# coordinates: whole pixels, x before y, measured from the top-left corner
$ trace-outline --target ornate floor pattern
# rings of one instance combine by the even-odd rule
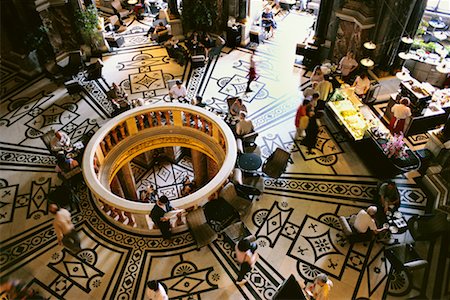
[[[320,136],[314,155],[307,155],[303,146],[293,139],[295,111],[302,100],[300,83],[308,84],[304,69],[295,67],[295,44],[306,36],[313,20],[310,16],[291,13],[280,15],[276,38],[261,46],[256,52],[258,77],[251,87],[253,91],[244,98],[251,119],[259,133],[257,141],[265,158],[278,147],[290,151],[291,157],[286,171],[280,179],[265,178],[265,193],[253,204],[252,211],[244,220],[248,230],[256,236],[260,257],[244,286],[235,285],[238,267],[234,259],[234,246],[227,236],[220,234],[216,241],[197,251],[192,237],[188,230],[177,231],[172,242],[165,241],[157,231],[146,234],[130,233],[114,224],[94,203],[88,191],[83,188],[78,191],[79,202],[70,207],[74,223],[81,238],[83,251],[75,256],[57,244],[48,207],[47,195],[61,183],[54,172],[55,160],[39,137],[49,129],[63,130],[75,141],[96,130],[108,119],[112,109],[105,94],[112,81],[121,84],[132,98],[143,97],[154,103],[167,100],[167,80],[177,78],[186,80],[190,97],[201,93],[209,107],[227,109],[225,98],[230,95],[242,95],[242,86],[246,84],[247,69],[250,53],[245,49],[228,49],[201,68],[191,69],[189,65],[182,67],[169,59],[164,48],[143,43],[144,24],[125,34],[131,39],[126,46],[104,56],[104,74],[107,84],[102,81],[87,81],[81,73],[77,77],[84,89],[75,97],[69,96],[66,90],[44,78],[26,80],[7,67],[2,67],[2,99],[0,105],[0,125],[2,139],[0,143],[0,228],[1,232],[0,275],[20,279],[48,299],[142,299],[147,281],[153,279],[161,280],[171,299],[271,299],[280,284],[293,273],[302,286],[320,272],[328,274],[333,282],[332,299],[384,299],[388,293],[404,290],[410,283],[399,276],[388,285],[389,263],[384,257],[383,244],[373,243],[349,245],[342,237],[336,217],[357,212],[371,203],[378,182],[355,152],[352,144],[326,116],[322,120]],[[132,165],[140,187],[150,183],[156,184],[162,193],[176,196],[181,178],[187,174],[193,175],[189,161],[183,161],[178,165],[161,165],[150,173],[136,164]],[[397,177],[402,198],[401,210],[407,219],[414,214],[422,214],[427,204],[427,197],[410,177]],[[294,39],[289,29],[298,28],[299,36]],[[395,237],[402,241],[410,239],[408,233]],[[409,142],[422,144],[419,136]]]

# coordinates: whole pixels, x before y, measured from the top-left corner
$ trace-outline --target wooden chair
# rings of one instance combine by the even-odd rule
[[[290,154],[286,151],[280,148],[277,148],[266,160],[263,165],[262,170],[264,173],[270,177],[275,178],[279,178],[285,170],[287,166],[288,161],[290,157]]]
[[[235,185],[231,182],[228,182],[222,189],[219,194],[219,197],[223,198],[226,201],[235,209],[236,209],[241,217],[245,216],[249,210],[252,204],[252,200],[251,199],[247,199],[238,195]]]
[[[218,236],[217,234],[211,227],[208,223],[203,209],[202,207],[199,207],[188,213],[186,217],[188,226],[195,240],[197,245],[197,249],[207,245],[215,240]]]

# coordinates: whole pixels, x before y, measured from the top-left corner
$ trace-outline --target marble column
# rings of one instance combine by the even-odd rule
[[[124,194],[124,198],[131,200],[138,200],[137,191],[135,180],[131,166],[132,165],[128,162],[120,169],[116,176],[118,178]]]
[[[191,156],[194,173],[194,177],[197,184],[197,186],[203,186],[208,180],[207,160],[207,156],[201,152],[193,149],[191,149]]]

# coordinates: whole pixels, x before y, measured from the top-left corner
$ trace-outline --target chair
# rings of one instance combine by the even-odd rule
[[[78,80],[73,79],[65,82],[64,85],[70,95],[76,94],[80,93],[83,89],[81,85],[78,81]]]
[[[209,201],[203,207],[207,220],[216,231],[217,233],[222,231],[231,224],[238,222],[240,219],[239,213],[234,209],[234,207],[225,200],[219,197],[220,198]]]
[[[358,233],[350,223],[350,217],[341,216],[340,215],[339,220],[344,237],[348,240],[351,244],[359,242],[363,242],[370,241],[372,238],[372,234],[370,230],[369,231],[365,233]]]
[[[279,178],[285,170],[287,166],[288,161],[290,157],[290,154],[286,151],[280,148],[277,148],[266,160],[263,165],[262,170],[264,173],[270,177],[275,178]]]
[[[430,241],[435,239],[441,235],[450,232],[450,224],[447,218],[445,213],[441,213],[434,215],[414,216],[410,218],[407,222],[409,231],[411,235],[415,241]]]
[[[52,152],[51,143],[51,142],[56,133],[55,130],[51,129],[45,133],[40,137],[46,147],[51,153],[56,154],[53,150]]]
[[[222,189],[219,194],[219,197],[223,198],[226,201],[238,212],[241,217],[245,216],[246,214],[249,210],[252,204],[252,200],[248,198],[245,198],[239,195],[238,194],[235,184],[231,182],[228,182]]]
[[[413,272],[425,268],[425,275],[427,272],[428,262],[422,259],[415,250],[413,246],[409,244],[400,244],[389,247],[385,251],[385,255],[391,264],[393,269],[393,273],[399,274],[404,271],[408,277],[409,287],[401,294],[405,295],[409,293],[413,286],[413,282],[417,282],[417,280],[413,280]],[[421,295],[423,295],[425,284],[425,282],[422,277]]]
[[[219,236],[211,227],[208,223],[206,218],[205,213],[202,207],[199,207],[188,213],[186,217],[188,226],[195,240],[197,245],[197,249],[207,245],[215,240]]]
[[[111,2],[111,5],[113,9],[115,14],[119,14],[120,18],[121,19],[125,17],[126,17],[132,13],[132,11],[130,10],[124,9],[121,4],[119,0],[114,0],[116,1]]]

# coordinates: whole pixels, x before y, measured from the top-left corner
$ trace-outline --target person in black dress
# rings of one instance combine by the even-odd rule
[[[309,122],[307,127],[305,131],[306,135],[302,142],[302,144],[306,146],[308,149],[306,153],[312,155],[316,153],[313,150],[315,147],[317,140],[319,131],[319,127],[317,123],[317,118],[313,110],[312,110],[310,111],[309,112]]]

